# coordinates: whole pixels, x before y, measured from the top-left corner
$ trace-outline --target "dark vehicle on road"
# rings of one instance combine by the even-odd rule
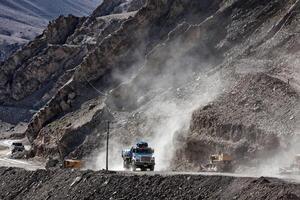
[[[19,142],[14,142],[13,144],[12,142],[11,149],[11,153],[14,154],[16,153],[25,151],[25,148],[23,144]]]
[[[150,171],[154,171],[155,163],[154,151],[153,149],[148,147],[148,143],[144,142],[138,142],[135,147],[134,145],[131,149],[127,149],[122,151],[123,165],[125,169],[132,169],[132,171],[136,171],[137,167],[141,169],[141,171],[146,171],[148,168]]]

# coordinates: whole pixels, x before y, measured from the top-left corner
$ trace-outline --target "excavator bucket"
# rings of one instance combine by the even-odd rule
[[[77,169],[81,169],[83,166],[83,164],[81,160],[64,160],[64,164],[63,166],[64,168]]]
[[[233,159],[230,155],[222,153],[220,156],[220,160],[223,161],[232,161]]]

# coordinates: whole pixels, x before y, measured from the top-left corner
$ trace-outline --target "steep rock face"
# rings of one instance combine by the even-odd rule
[[[61,68],[65,67],[65,63],[73,57],[79,54],[78,48],[74,47],[67,47],[53,46],[61,43],[67,37],[73,33],[79,22],[79,18],[72,16],[67,17],[61,17],[49,25],[48,29],[40,37],[29,44],[23,50],[19,51],[2,64],[0,69],[2,77],[1,82],[2,94],[1,99],[7,102],[11,100],[16,100],[18,101],[38,90],[41,85],[46,85],[46,81],[49,81],[49,77],[51,76]],[[24,91],[23,86],[27,87]],[[71,56],[69,58],[65,55]],[[42,65],[45,69],[41,68]]]
[[[106,128],[106,122],[109,120],[113,120],[113,117],[105,106],[102,97],[98,99],[89,101],[83,104],[79,110],[75,112],[67,114],[61,119],[48,124],[41,130],[36,140],[34,145],[36,149],[36,155],[52,155],[59,151],[60,155],[64,157],[69,155],[72,152],[80,145],[85,141],[86,137],[94,134],[94,140],[101,135]],[[94,146],[91,147],[95,148]]]
[[[117,29],[128,16],[122,17],[112,17],[106,20],[98,19],[101,21],[96,21],[93,25],[98,27],[96,28],[82,25],[86,20],[86,18],[80,18],[72,16],[60,17],[56,20],[50,23],[48,27],[43,34],[12,56],[5,62],[1,64],[1,98],[6,104],[10,102],[12,103],[16,100],[18,103],[26,97],[30,96],[34,96],[33,93],[43,93],[38,95],[43,97],[43,95],[50,96],[49,94],[45,94],[45,86],[49,85],[47,89],[54,87],[53,84],[59,80],[65,79],[63,76],[70,77],[70,70],[79,64],[89,51],[86,47],[93,48],[87,38],[84,42],[80,42],[82,37],[79,33],[78,29],[93,33],[96,36],[101,35],[104,37]],[[43,102],[39,102],[41,106],[42,104],[50,99],[45,97]],[[56,85],[56,90],[62,86],[61,84]],[[38,102],[32,102],[30,106],[31,106]],[[64,84],[68,80],[63,80]],[[27,87],[24,91],[23,86]],[[28,100],[25,99],[26,105]],[[56,92],[52,91],[52,95]],[[94,46],[96,43],[92,43]]]
[[[197,166],[203,163],[203,159],[199,159],[199,154],[206,158],[212,153],[219,151],[226,151],[231,153],[236,157],[239,162],[248,161],[257,159],[266,155],[276,155],[276,148],[288,150],[295,147],[290,145],[291,139],[298,129],[297,122],[299,119],[299,99],[298,95],[299,91],[296,66],[293,60],[297,60],[298,54],[294,50],[294,45],[298,42],[297,36],[292,33],[292,28],[297,17],[294,12],[299,9],[299,1],[293,1],[286,3],[273,1],[264,5],[265,9],[260,13],[265,16],[271,14],[266,22],[264,18],[256,19],[262,23],[253,35],[249,35],[247,40],[242,42],[243,46],[239,45],[226,53],[228,54],[239,55],[236,59],[232,59],[219,66],[219,69],[223,68],[225,74],[229,72],[239,77],[233,87],[228,89],[221,97],[193,113],[189,134],[184,138],[180,138],[187,141],[182,150],[178,151],[178,158],[185,155],[187,160],[189,160]],[[241,48],[245,50],[240,54],[236,50]],[[260,71],[268,74],[256,73]],[[271,8],[272,12],[268,12]]]
[[[49,44],[64,44],[68,37],[73,34],[79,22],[79,18],[77,17],[72,16],[64,17],[62,16],[57,19],[56,19],[54,23],[51,23],[49,24],[47,29],[44,34]]]
[[[41,1],[33,0],[28,1],[26,0],[4,0],[0,2],[0,14],[1,12],[0,21],[0,61],[6,60],[9,56],[20,48],[27,44],[37,36],[41,34],[46,27],[49,22],[54,19],[61,15],[67,15],[71,14],[77,16],[86,16],[90,14],[97,6],[101,4],[102,0],[90,0],[86,1],[76,0],[68,0],[64,1],[56,0],[50,2],[46,0],[39,0]]]
[[[8,59],[0,65],[1,77],[0,90],[1,96],[0,117],[2,121],[14,124],[21,122],[28,122],[33,115],[37,113],[43,113],[43,116],[35,122],[43,126],[49,117],[54,119],[59,116],[63,115],[66,110],[75,108],[79,109],[83,99],[78,103],[74,104],[74,99],[77,94],[70,88],[70,99],[66,98],[54,102],[51,109],[46,111],[43,107],[59,90],[63,86],[72,78],[74,72],[74,68],[81,63],[85,56],[94,50],[103,38],[120,28],[121,24],[136,12],[132,12],[121,15],[113,15],[101,17],[104,14],[98,13],[99,17],[90,23],[90,19],[84,17],[80,18],[72,16],[60,17],[49,24],[49,25],[42,35],[38,37]],[[57,149],[55,146],[55,151],[57,154]]]
[[[176,4],[171,1],[167,2],[162,2],[150,1],[147,6],[141,9],[133,18],[129,18],[126,22],[122,24],[122,28],[112,34],[103,40],[95,50],[89,54],[79,66],[75,70],[73,79],[64,86],[60,91],[48,104],[45,108],[45,112],[40,112],[35,115],[26,132],[31,141],[33,141],[45,124],[52,120],[55,116],[59,115],[62,109],[60,108],[56,109],[59,102],[67,102],[69,93],[74,91],[75,93],[80,94],[81,92],[80,85],[86,83],[91,93],[95,93],[94,88],[90,86],[89,82],[95,80],[102,81],[105,77],[109,76],[111,70],[119,70],[124,71],[133,65],[138,65],[142,62],[147,51],[150,51],[150,47],[143,44],[157,43],[160,40],[168,37],[168,30],[172,29],[169,27],[161,26],[158,35],[162,35],[160,37],[149,35],[152,31],[157,30],[157,23],[159,23],[161,15],[170,15],[167,19],[166,24],[175,26],[174,20],[180,19],[193,5],[186,3],[185,10],[178,9]],[[198,5],[202,9],[211,7],[211,12],[218,9],[218,5],[213,3],[203,4]],[[200,19],[198,20],[203,20],[211,13],[199,13]],[[119,80],[116,80],[117,82],[110,84],[110,87],[117,84]],[[93,85],[97,85],[97,83],[93,81]],[[105,86],[100,86],[100,88],[105,88]],[[74,101],[81,101],[81,99],[77,100]]]
[[[141,8],[146,2],[146,0],[114,0],[110,1],[108,0],[104,0],[102,4],[92,13],[91,17],[95,18],[100,16],[103,15],[117,14],[119,13],[130,12],[135,11]]]
[[[241,66],[240,62],[244,61],[243,65],[248,65],[252,63],[239,57],[249,57],[249,52],[262,44],[274,34],[277,26],[283,26],[279,21],[285,20],[287,15],[294,9],[297,2],[291,1],[284,3],[280,1],[274,1],[270,3],[255,1],[244,3],[237,1],[227,4],[219,1],[196,3],[169,1],[150,1],[143,9],[123,24],[121,29],[109,36],[99,43],[99,47],[89,54],[85,59],[76,69],[73,78],[52,101],[59,102],[67,97],[69,88],[78,92],[78,85],[94,79],[93,84],[97,85],[97,80],[102,80],[111,69],[126,70],[126,66],[142,63],[146,54],[147,62],[133,81],[114,90],[112,94],[117,102],[112,108],[131,112],[150,100],[151,96],[146,101],[137,103],[139,98],[153,92],[159,94],[158,88],[178,87],[188,79],[176,83],[172,82],[156,86],[150,83],[154,77],[157,82],[162,79],[170,80],[164,76],[160,77],[163,67],[169,65],[168,61],[173,60],[181,66],[191,67],[191,71],[203,70],[212,73],[220,68],[224,73],[223,78],[234,82],[242,79],[246,72],[237,71]],[[283,110],[277,109],[278,113],[264,113],[264,109],[258,108],[259,102],[248,97],[256,94],[256,90],[253,94],[245,92],[249,90],[247,85],[245,88],[236,88],[245,98],[250,99],[252,108],[244,110],[243,106],[236,108],[227,108],[231,114],[241,120],[245,113],[253,118],[235,122],[226,113],[224,121],[218,117],[208,126],[201,122],[210,116],[209,111],[203,109],[203,119],[198,115],[193,115],[191,130],[191,136],[187,135],[186,156],[197,152],[197,148],[205,150],[204,157],[220,148],[235,153],[239,157],[250,157],[256,155],[257,150],[268,151],[275,150],[279,145],[277,129],[285,123],[276,124],[282,116]],[[268,76],[254,74],[252,78],[244,78],[252,81],[253,87],[257,87],[259,91],[268,91],[271,95],[277,81]],[[46,117],[41,123],[31,123],[26,133],[30,136],[37,134],[48,120],[58,113]],[[187,65],[183,59],[188,56],[198,59],[207,64],[206,68],[202,66]],[[289,92],[284,94],[285,90],[274,90],[283,94],[274,93],[273,95],[282,95],[288,98],[275,106],[288,108]],[[289,135],[294,130],[293,121],[289,122],[289,118],[295,113],[291,113],[287,118],[287,128],[279,131]],[[267,118],[276,115],[280,116],[272,121],[253,121],[248,125],[249,120],[258,118],[259,114]],[[274,69],[272,64],[262,58],[263,71]],[[173,58],[174,52],[169,50],[176,48],[176,41],[182,50],[177,58]],[[211,11],[211,13],[198,13],[193,16],[186,15],[188,9],[192,12],[199,10]],[[243,136],[235,136],[236,143],[231,143],[230,132],[238,132]],[[162,22],[161,16],[169,16],[162,21],[171,27],[156,26]],[[187,21],[177,26],[175,22],[183,22],[179,19],[185,15]],[[161,41],[165,41],[164,45],[160,45],[151,51],[152,46]],[[223,113],[224,107],[217,107],[215,113]],[[254,139],[247,144],[242,143],[252,135]],[[290,105],[296,107],[297,97],[295,96]],[[171,74],[175,72],[180,68],[170,66]],[[224,99],[233,97],[227,97],[220,100],[220,105],[227,105]],[[268,88],[263,89],[264,81],[271,84]],[[252,24],[252,19],[260,19],[259,23]],[[198,159],[188,158],[192,163],[197,163]],[[262,92],[260,101],[266,98],[266,94]],[[130,102],[134,105],[123,104],[119,102]],[[37,114],[34,119],[44,119]],[[240,81],[241,85],[246,85],[247,81]],[[136,49],[138,49],[138,57],[142,60],[137,59]],[[156,32],[155,37],[148,34]],[[142,87],[145,93],[139,93]],[[237,57],[230,61],[231,56]],[[270,105],[271,99],[265,104]],[[198,22],[197,26],[190,24]],[[197,133],[201,133],[198,140]],[[256,8],[263,12],[255,11]],[[253,41],[254,37],[260,38]],[[251,18],[245,18],[248,14]],[[274,22],[278,22],[273,28]],[[279,81],[279,85],[285,84]],[[287,84],[287,90],[291,90]],[[281,102],[280,98],[276,102]],[[199,123],[199,127],[194,125]],[[236,128],[226,128],[231,126]]]
[[[43,54],[38,49],[19,52],[20,58],[11,59],[10,73],[14,74],[15,69],[19,69],[21,73],[43,70],[32,62],[21,69],[15,63],[24,63],[33,54],[42,55],[49,72],[38,79],[42,86],[52,76],[56,77],[50,93],[43,93],[45,105],[34,115],[25,133],[33,145],[35,154],[43,156],[60,153],[64,156],[79,157],[88,156],[96,147],[101,149],[105,130],[104,121],[113,119],[115,124],[112,130],[114,139],[123,144],[129,144],[139,137],[149,138],[160,137],[172,141],[166,145],[179,144],[174,159],[178,168],[192,164],[197,167],[212,153],[220,150],[230,152],[237,158],[246,162],[255,157],[263,157],[267,153],[273,152],[284,146],[282,136],[290,136],[297,129],[299,98],[299,82],[297,66],[298,53],[297,20],[300,1],[294,0],[285,1],[279,0],[266,1],[252,0],[246,2],[241,0],[229,1],[217,0],[213,1],[149,0],[142,8],[135,12],[123,13],[118,9],[126,1],[106,1],[88,18],[69,18],[71,31],[64,29],[58,34],[59,29],[53,24],[48,31],[50,38],[62,35],[63,40],[51,40],[57,45],[49,45],[46,37],[41,37],[32,43],[48,52]],[[36,81],[31,76],[3,81],[4,102],[11,98],[15,100],[31,98],[40,88],[35,83],[26,85],[23,96],[20,90],[12,90],[7,84],[16,81],[17,85],[23,85],[27,80]],[[130,1],[130,5],[142,5],[143,1]],[[55,58],[55,62],[46,63],[48,55]],[[61,59],[56,51],[68,52]],[[64,18],[59,18],[56,23],[66,24]],[[55,63],[64,67],[60,73]],[[87,120],[80,121],[81,116]]]
[[[280,147],[282,142],[281,137],[287,139],[288,135],[293,135],[296,125],[298,115],[297,111],[299,107],[299,98],[297,93],[286,83],[278,79],[265,74],[253,74],[243,77],[227,94],[227,92],[209,104],[195,111],[192,116],[189,133],[181,139],[187,141],[182,152],[179,151],[180,156],[186,156],[186,159],[197,165],[204,164],[210,154],[217,152],[215,151],[228,152],[240,162],[252,161],[275,153]]]

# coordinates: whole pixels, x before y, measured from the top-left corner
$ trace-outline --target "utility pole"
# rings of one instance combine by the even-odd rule
[[[110,125],[110,121],[107,121],[107,137],[106,152],[106,171],[108,171],[108,155],[109,141],[109,133]]]

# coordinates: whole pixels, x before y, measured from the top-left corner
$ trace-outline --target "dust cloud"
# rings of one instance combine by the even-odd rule
[[[143,128],[141,128],[144,133],[143,137],[132,135],[131,145],[140,140],[147,141],[151,147],[155,148],[155,155],[156,163],[155,170],[168,170],[173,157],[177,148],[174,141],[177,135],[187,133],[192,112],[196,109],[207,104],[215,99],[224,89],[227,85],[222,78],[221,74],[217,73],[209,73],[215,65],[210,62],[200,61],[197,55],[192,55],[193,46],[190,44],[184,44],[179,41],[174,41],[166,45],[162,45],[149,55],[145,64],[139,70],[135,65],[133,70],[129,70],[131,75],[135,71],[134,77],[123,77],[119,72],[114,76],[119,80],[123,80],[126,82],[118,92],[119,95],[130,96],[128,99],[122,99],[122,106],[125,106],[124,110],[126,111],[126,105],[131,105],[135,102],[135,110],[128,113],[141,113],[146,120],[142,124]],[[110,157],[109,162],[110,169],[117,170],[121,170],[123,167],[121,155],[121,149],[131,147],[120,142],[120,138],[112,138],[109,148],[109,153]],[[94,157],[95,162],[92,169],[101,169],[105,168],[105,151],[103,147],[101,150],[96,152]]]
[[[287,169],[291,166],[295,159],[295,155],[299,155],[300,149],[299,143],[300,141],[300,137],[299,133],[297,133],[291,136],[287,136],[286,138],[282,138],[282,147],[275,152],[271,155],[265,156],[265,158],[258,162],[258,163],[255,169],[251,171],[251,170],[247,173],[257,176],[264,176],[277,177],[286,176],[283,174],[281,174],[281,169]],[[294,176],[292,177],[296,178],[298,177]],[[300,180],[300,177],[297,178]]]
[[[208,103],[217,97],[220,92],[221,86],[222,81],[218,75],[215,75],[211,77],[199,77],[192,82],[202,86],[196,90],[191,89],[187,88],[177,88],[176,91],[177,93],[184,92],[185,99],[173,99],[175,98],[168,99],[162,102],[156,102],[150,110],[146,113],[149,118],[163,119],[158,121],[154,124],[153,129],[154,136],[150,139],[150,143],[154,146],[156,153],[155,153],[157,165],[156,168],[158,170],[168,170],[174,154],[178,147],[176,142],[174,141],[177,135],[185,133],[189,128],[192,112],[196,109]]]

